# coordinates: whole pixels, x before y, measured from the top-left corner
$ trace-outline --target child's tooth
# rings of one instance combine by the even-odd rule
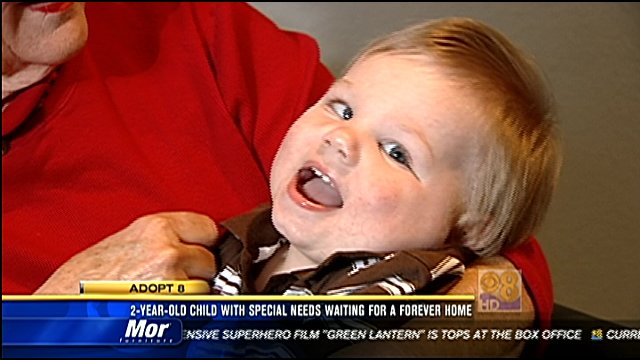
[[[333,186],[331,180],[328,175],[325,174],[320,170],[314,167],[311,167],[312,172],[313,170],[314,175],[320,178],[323,182],[332,186]]]

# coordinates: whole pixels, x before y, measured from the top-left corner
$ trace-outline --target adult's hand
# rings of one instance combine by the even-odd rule
[[[78,294],[80,280],[183,280],[197,278],[210,279],[216,271],[214,255],[206,248],[216,242],[218,235],[215,223],[206,216],[189,212],[170,212],[144,216],[136,220],[125,229],[103,240],[73,257],[56,270],[53,274],[35,293],[40,294]]]

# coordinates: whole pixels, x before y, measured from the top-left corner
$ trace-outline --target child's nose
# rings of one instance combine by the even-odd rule
[[[323,155],[327,157],[327,161],[334,161],[340,165],[355,166],[359,159],[359,148],[356,136],[353,131],[348,127],[344,126],[335,128],[324,135],[322,140],[321,151]]]

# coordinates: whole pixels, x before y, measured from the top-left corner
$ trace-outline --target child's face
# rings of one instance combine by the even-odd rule
[[[466,170],[477,158],[477,138],[482,130],[481,121],[475,99],[454,82],[445,77],[441,69],[428,64],[425,56],[393,55],[374,55],[356,63],[344,77],[336,82],[324,97],[297,120],[284,139],[273,165],[271,179],[274,225],[292,244],[316,264],[337,251],[355,250],[388,251],[418,248],[437,248],[443,244],[461,211],[462,192],[466,184]]]

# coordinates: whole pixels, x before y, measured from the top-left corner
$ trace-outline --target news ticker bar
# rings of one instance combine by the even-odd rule
[[[111,300],[102,295],[93,295],[94,300],[77,294],[64,300],[50,295],[47,300],[34,295],[23,300],[10,296],[3,296],[2,313],[3,347],[54,346],[83,346],[176,345],[172,349],[197,340],[214,341],[216,346],[240,339],[285,340],[350,341],[356,339],[381,340],[393,336],[392,340],[407,341],[459,340],[464,341],[556,340],[585,341],[640,339],[638,329],[611,328],[597,323],[575,324],[568,329],[521,329],[506,323],[504,328],[493,322],[475,322],[472,296],[461,301],[461,296],[356,296],[212,296],[176,295],[134,296],[110,295]],[[419,320],[406,328],[400,326],[408,320]],[[374,323],[379,330],[366,330]],[[367,325],[365,329],[359,328],[363,320]]]

